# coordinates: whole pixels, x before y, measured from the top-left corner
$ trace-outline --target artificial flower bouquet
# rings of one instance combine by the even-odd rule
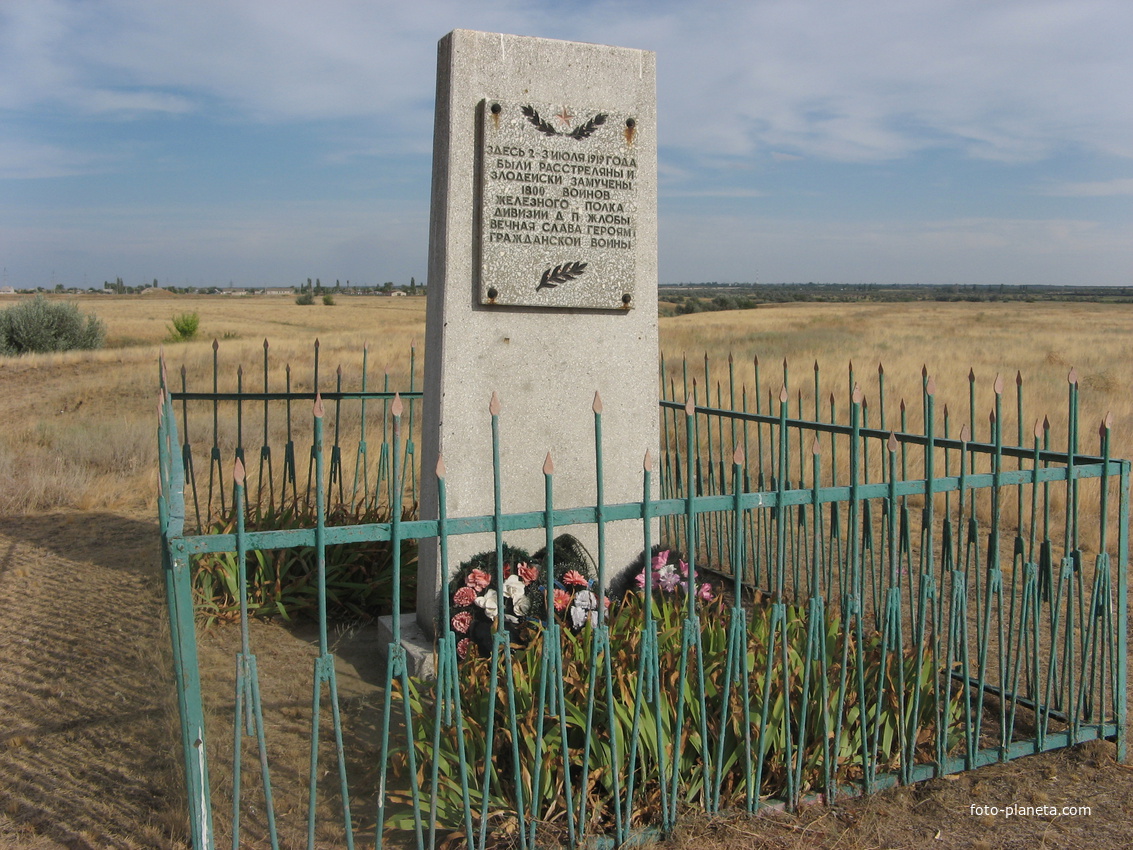
[[[651,589],[654,594],[683,596],[689,592],[689,565],[675,550],[654,547],[649,568],[651,575]],[[711,602],[717,597],[711,583],[703,582],[693,589],[703,602]],[[634,586],[639,590],[644,590],[646,582],[646,570],[644,566],[639,567],[634,577]]]
[[[526,646],[531,630],[546,622],[548,595],[545,548],[534,555],[507,544],[503,545],[502,590],[498,585],[495,551],[482,553],[461,564],[449,584],[449,623],[457,639],[457,651],[460,658],[490,654],[494,624],[500,615],[513,643]],[[554,576],[550,578],[550,600],[559,624],[577,633],[588,623],[597,624],[599,600],[594,562],[574,537],[564,534],[554,541]],[[633,565],[614,578],[602,603],[608,610],[611,598],[621,600],[628,593],[641,593],[645,586],[646,562],[651,574],[651,588],[655,602],[684,599],[689,591],[689,565],[677,551],[654,546],[648,560],[643,552]],[[712,602],[717,595],[710,582],[701,582],[692,589],[702,602]]]
[[[458,657],[490,653],[492,630],[497,619],[502,614],[504,628],[510,632],[513,643],[526,644],[529,630],[546,620],[549,582],[551,604],[560,623],[578,632],[587,622],[596,623],[599,602],[594,564],[581,545],[571,535],[563,535],[554,541],[555,575],[548,578],[545,567],[546,549],[532,556],[523,549],[503,545],[502,589],[498,585],[495,551],[482,553],[461,564],[449,584],[450,604],[450,625],[457,638]]]

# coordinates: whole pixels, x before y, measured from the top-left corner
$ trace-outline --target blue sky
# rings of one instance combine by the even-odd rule
[[[506,0],[329,0],[317,4],[295,0],[5,0],[0,3],[0,265],[8,286],[98,286],[106,279],[200,285],[291,284],[309,278],[374,283],[425,279],[436,41],[455,27],[639,47],[658,52],[660,282],[715,281],[1133,285],[1133,4],[1126,0],[685,0],[681,2]]]

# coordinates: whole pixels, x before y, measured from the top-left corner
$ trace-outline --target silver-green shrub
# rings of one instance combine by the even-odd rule
[[[49,301],[40,294],[33,299],[17,304],[0,312],[0,354],[13,355],[36,352],[45,352],[101,348],[105,342],[106,326],[97,316],[82,313],[75,304]]]

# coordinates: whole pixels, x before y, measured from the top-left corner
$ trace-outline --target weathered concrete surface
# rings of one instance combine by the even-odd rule
[[[422,451],[422,517],[436,513],[435,465],[444,454],[449,516],[490,515],[493,501],[489,400],[495,391],[501,400],[502,504],[504,512],[539,510],[544,506],[543,459],[552,452],[556,508],[596,504],[593,398],[597,390],[602,400],[606,503],[640,500],[643,457],[658,447],[655,56],[649,51],[457,30],[439,43],[429,268]],[[487,98],[605,108],[637,119],[633,142],[636,188],[633,305],[629,310],[553,309],[483,305],[479,296],[478,123]],[[443,584],[436,546],[421,545],[417,622],[431,634],[438,591]],[[605,560],[608,574],[625,567],[640,553],[643,543],[641,522],[625,521],[607,526]],[[449,568],[494,545],[491,534],[451,539]],[[544,543],[544,531],[508,532],[507,542],[535,551]],[[598,558],[596,528],[574,527],[569,529]]]

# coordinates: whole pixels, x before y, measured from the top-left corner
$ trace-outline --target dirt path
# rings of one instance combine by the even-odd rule
[[[179,846],[183,817],[176,770],[175,704],[169,670],[169,642],[165,626],[156,523],[105,513],[63,513],[0,519],[0,659],[0,838],[7,847],[88,847],[159,848]]]

